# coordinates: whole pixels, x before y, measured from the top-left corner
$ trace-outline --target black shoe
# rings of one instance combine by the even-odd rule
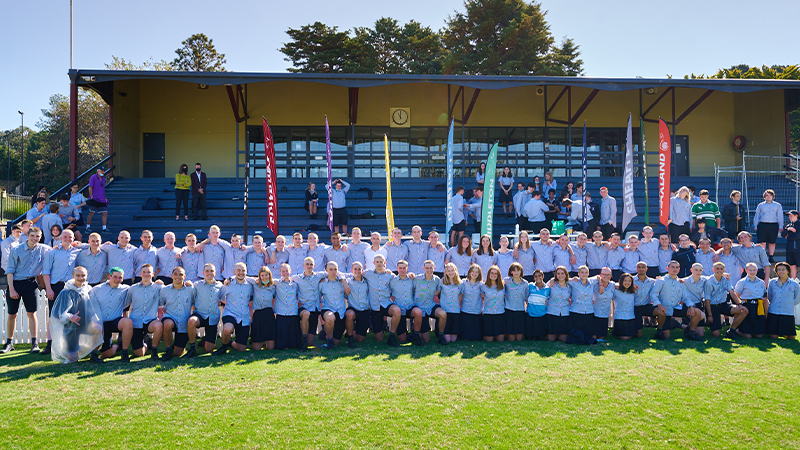
[[[687,328],[684,333],[686,339],[696,341],[702,341],[702,339],[698,336],[697,335],[695,331],[690,330]]]
[[[776,262],[774,258],[774,255],[769,255],[768,259],[770,264],[775,264]]]
[[[13,344],[11,343],[6,343],[0,351],[0,354],[6,354],[10,352],[15,350],[15,348]]]
[[[194,346],[190,346],[190,347],[186,353],[181,357],[186,358],[193,358],[198,355],[197,354],[196,348]]]
[[[416,333],[413,339],[414,346],[415,345],[420,346],[424,346],[425,344],[420,334]]]
[[[448,345],[449,343],[445,338],[443,334],[441,334],[438,339],[438,343],[442,345]]]
[[[387,341],[387,345],[388,345],[392,347],[399,347],[400,345],[395,335],[390,335]]]
[[[738,340],[740,337],[736,330],[730,328],[726,331],[725,337],[732,340]]]
[[[121,356],[121,362],[125,363],[129,363],[130,362],[130,358],[128,353],[127,352],[123,352]]]
[[[332,339],[327,341],[327,343],[322,345],[322,348],[329,350],[331,350],[335,348],[335,344],[334,344]]]
[[[157,349],[152,349],[151,354],[151,360],[158,360],[160,359]]]
[[[170,360],[173,355],[174,351],[174,348],[172,347],[167,347],[161,359],[162,361],[166,361]]]
[[[99,355],[96,353],[91,353],[90,356],[90,360],[92,363],[99,364],[103,364],[106,362],[105,361],[101,359]]]
[[[51,349],[52,341],[48,341],[45,347],[41,352],[41,354],[47,355],[51,354]]]
[[[227,353],[228,349],[228,345],[224,344],[220,348],[212,352],[212,355],[223,355]]]
[[[350,348],[355,348],[356,346],[354,341],[353,336],[349,336],[347,346]]]
[[[656,340],[667,340],[668,338],[664,335],[662,331],[657,331],[654,336]]]
[[[33,354],[38,354],[41,352],[39,347],[37,342],[37,344],[33,344],[30,350],[30,353]]]

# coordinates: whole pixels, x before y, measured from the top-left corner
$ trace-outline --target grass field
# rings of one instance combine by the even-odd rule
[[[101,448],[179,448],[422,449],[438,448],[651,449],[733,448],[746,449],[800,449],[800,343],[782,340],[731,341],[711,338],[708,342],[639,340],[625,343],[612,338],[610,343],[589,347],[543,342],[503,343],[461,342],[445,347],[434,344],[394,349],[370,340],[353,350],[344,346],[331,350],[249,352],[156,363],[142,357],[125,366],[115,358],[101,366],[84,362],[62,366],[20,350],[0,357],[0,449]]]

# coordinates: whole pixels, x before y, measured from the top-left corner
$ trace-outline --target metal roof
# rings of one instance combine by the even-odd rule
[[[800,81],[794,80],[759,79],[670,79],[636,78],[550,77],[536,76],[462,75],[414,75],[410,74],[390,75],[368,74],[316,73],[199,72],[129,71],[83,69],[71,69],[69,75],[78,85],[97,88],[100,83],[128,80],[169,80],[217,86],[283,81],[295,81],[319,83],[351,88],[363,88],[398,84],[433,83],[483,89],[501,89],[528,86],[571,86],[608,91],[625,91],[655,87],[695,88],[734,93],[740,93],[779,89],[800,90]]]

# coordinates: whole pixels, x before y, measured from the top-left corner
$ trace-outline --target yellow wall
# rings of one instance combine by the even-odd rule
[[[166,133],[166,176],[171,178],[181,163],[203,162],[205,171],[212,177],[235,177],[235,122],[225,87],[212,87],[200,91],[195,84],[170,81],[147,80],[117,83],[115,91],[125,90],[128,94],[125,98],[115,97],[115,148],[126,166],[124,176],[142,176],[141,133]],[[741,164],[741,156],[731,148],[733,139],[738,133],[747,136],[750,150],[779,154],[784,148],[783,91],[772,91],[744,94],[732,94],[715,91],[677,126],[676,135],[689,135],[691,175],[712,175],[714,163],[724,166]],[[249,125],[260,125],[262,115],[274,126],[322,126],[326,113],[331,126],[348,125],[348,89],[319,83],[279,81],[253,84],[248,87]],[[359,89],[358,126],[388,126],[390,107],[407,107],[411,109],[411,126],[442,126],[446,124],[448,105],[447,84],[419,83],[363,88]],[[544,97],[531,87],[481,91],[466,126],[544,126]],[[585,119],[589,127],[625,127],[629,112],[634,115],[634,127],[638,127],[639,90],[618,92],[601,91],[575,123],[579,128]],[[706,91],[704,89],[676,89],[676,117],[680,115]],[[648,118],[672,119],[672,98],[668,95],[648,113]],[[572,112],[573,116],[592,89],[572,88]],[[649,152],[657,150],[657,124],[645,124]],[[567,120],[566,93],[549,117]],[[552,105],[562,88],[552,85],[548,90],[548,100]],[[643,96],[643,109],[647,109],[661,93]],[[244,124],[240,124],[240,148],[245,149]],[[467,106],[475,89],[465,87]],[[648,164],[657,164],[657,155],[650,155]],[[460,117],[461,105],[459,101],[453,115]],[[458,89],[451,87],[451,100]],[[549,126],[565,126],[550,122]]]
[[[786,149],[785,120],[785,112],[784,96],[782,91],[768,91],[764,92],[735,94],[735,133],[746,138],[745,152],[749,154],[768,155],[780,155],[785,153]]]

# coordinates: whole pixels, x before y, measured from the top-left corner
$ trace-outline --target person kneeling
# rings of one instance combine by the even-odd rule
[[[229,284],[224,287],[224,307],[222,315],[223,328],[222,341],[223,346],[212,353],[216,355],[226,354],[230,347],[238,351],[245,351],[250,333],[250,327],[253,291],[253,284],[246,279],[246,263],[240,262],[235,265],[233,281],[227,280]],[[234,342],[230,342],[234,333],[236,338]]]
[[[55,301],[52,316],[59,319],[51,322],[51,335],[54,339],[52,347],[52,360],[64,363],[76,362],[91,352],[93,362],[103,362],[92,350],[98,347],[102,341],[102,322],[100,305],[89,295],[90,287],[86,282],[87,270],[79,265],[73,271],[73,279],[66,282],[64,289],[60,292]]]
[[[195,292],[193,286],[184,286],[185,272],[182,267],[175,267],[172,273],[172,284],[163,288],[160,292],[160,305],[163,306],[164,314],[162,320],[166,350],[162,357],[162,361],[167,361],[173,356],[182,356],[187,343],[191,341],[186,357],[190,358],[196,355],[195,341],[196,335],[190,339],[188,332],[188,323],[195,300]],[[175,331],[175,336],[173,341],[173,331]]]

